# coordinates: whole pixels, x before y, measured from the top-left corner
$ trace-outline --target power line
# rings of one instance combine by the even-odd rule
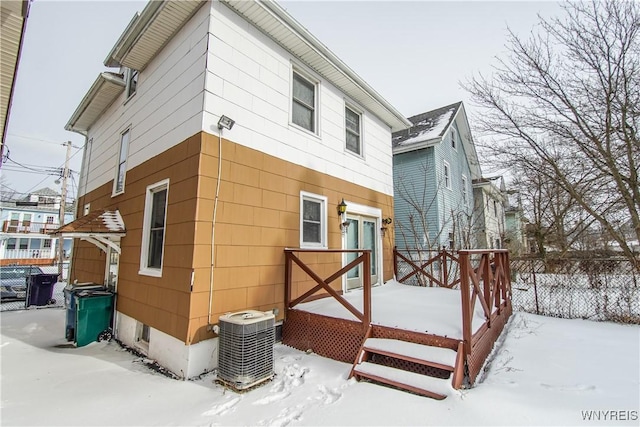
[[[7,136],[12,136],[24,139],[30,139],[28,140],[38,141],[54,145],[63,146],[65,146],[64,143],[59,142],[61,141],[56,141],[38,138],[33,137],[25,135],[18,134],[12,133],[8,133]],[[83,147],[78,147],[72,145],[73,148],[81,148]]]

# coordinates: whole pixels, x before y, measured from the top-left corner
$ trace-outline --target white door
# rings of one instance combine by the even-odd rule
[[[359,215],[347,215],[347,221],[349,224],[346,235],[346,249],[371,249],[371,268],[369,273],[371,277],[371,284],[378,283],[378,258],[377,253],[378,229],[376,225],[376,218]],[[359,264],[347,272],[346,290],[356,289],[363,286],[363,281],[362,264]],[[352,261],[361,254],[356,253],[347,253],[345,265]]]

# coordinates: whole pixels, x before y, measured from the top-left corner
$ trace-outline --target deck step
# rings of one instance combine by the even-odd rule
[[[457,355],[456,351],[446,348],[436,347],[392,339],[378,338],[368,338],[364,344],[364,350],[369,352],[392,357],[434,367],[452,372],[453,373]]]
[[[440,400],[446,398],[453,390],[448,380],[431,377],[382,365],[366,362],[362,362],[354,367],[354,374],[359,377],[364,377],[376,381],[411,391],[418,394]]]

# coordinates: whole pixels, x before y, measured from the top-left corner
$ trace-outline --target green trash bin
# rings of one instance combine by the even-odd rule
[[[77,347],[84,346],[100,339],[100,338],[110,334],[113,309],[114,294],[110,292],[98,290],[94,291],[85,290],[74,295],[76,306],[76,321],[75,342]]]

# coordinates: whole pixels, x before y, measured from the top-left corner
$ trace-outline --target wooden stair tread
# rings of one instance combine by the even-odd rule
[[[364,377],[405,389],[440,400],[446,398],[453,390],[448,380],[436,378],[415,373],[373,363],[368,362],[364,362],[355,366],[354,370],[355,374]]]
[[[436,365],[445,369],[453,371],[456,360],[457,352],[451,349],[418,344],[400,340],[380,338],[369,338],[365,341],[364,350],[375,353],[378,352],[393,356],[406,356],[417,361],[426,362],[423,364]]]

